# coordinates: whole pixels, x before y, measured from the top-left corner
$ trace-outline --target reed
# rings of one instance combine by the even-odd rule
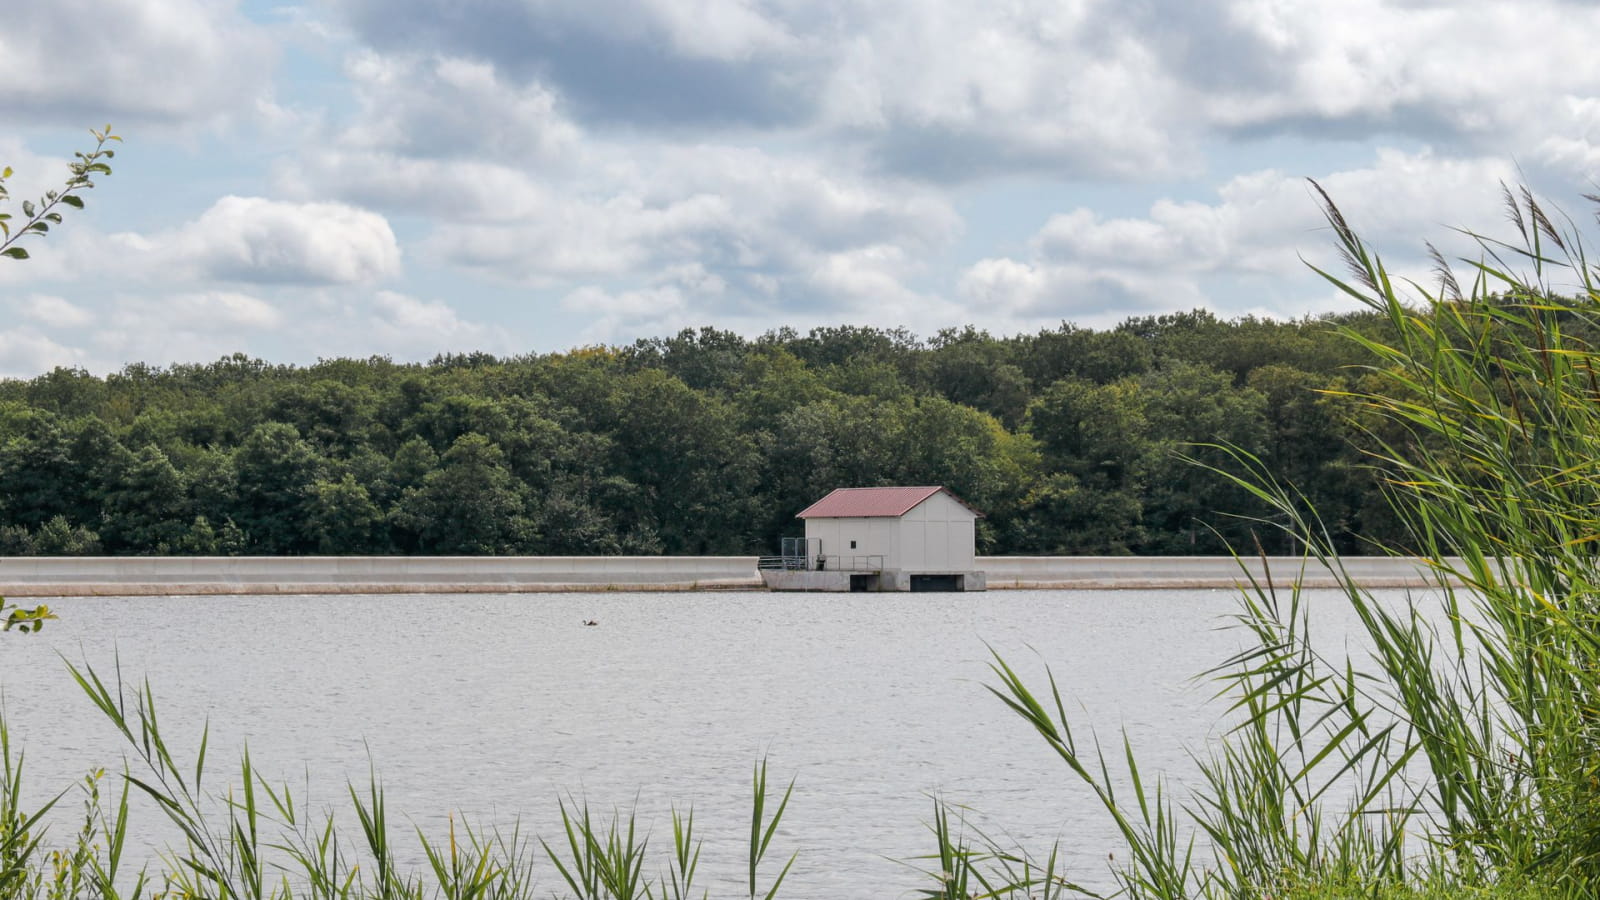
[[[377,773],[347,790],[344,817],[331,808],[310,814],[287,785],[273,785],[260,774],[246,747],[220,789],[208,762],[208,738],[204,733],[191,762],[174,753],[164,736],[154,693],[148,683],[130,687],[117,671],[107,678],[87,664],[68,668],[89,699],[124,738],[131,752],[118,797],[101,798],[102,770],[80,784],[84,805],[83,825],[61,849],[48,849],[44,824],[66,792],[29,811],[21,806],[24,767],[0,721],[0,898],[26,900],[182,898],[233,900],[531,900],[537,896],[578,900],[688,900],[713,896],[697,880],[702,849],[693,811],[671,811],[671,843],[664,859],[651,845],[650,832],[630,809],[598,815],[581,798],[558,799],[561,830],[555,842],[525,835],[520,827],[484,830],[450,816],[444,836],[430,837],[418,829],[396,830]],[[930,825],[934,848],[926,857],[924,897],[970,900],[1056,900],[1079,891],[1061,875],[1056,847],[1042,862],[1005,846],[968,824],[963,812],[938,801]],[[743,894],[752,900],[777,900],[799,857],[798,851],[775,857],[794,784],[772,784],[765,759],[752,769],[750,819]],[[146,795],[176,829],[180,841],[143,869],[129,873],[124,863],[130,793]],[[412,841],[424,864],[407,870],[400,862],[402,841]],[[553,872],[557,880],[554,890],[540,876]]]
[[[1399,282],[1325,194],[1320,195],[1348,275],[1320,271],[1333,285],[1387,317],[1392,340],[1347,333],[1378,359],[1345,397],[1359,407],[1371,464],[1384,476],[1386,499],[1406,529],[1408,545],[1378,549],[1419,560],[1439,586],[1396,607],[1380,602],[1345,571],[1328,530],[1304,498],[1250,454],[1224,447],[1233,465],[1218,472],[1269,506],[1260,528],[1288,531],[1304,549],[1303,567],[1331,571],[1363,629],[1370,653],[1330,657],[1318,651],[1303,595],[1248,578],[1237,619],[1249,648],[1210,673],[1237,724],[1201,760],[1201,779],[1179,802],[1143,773],[1125,741],[1114,767],[1098,740],[1077,738],[1054,678],[1042,700],[997,656],[995,693],[1033,727],[1098,799],[1128,846],[1127,863],[1113,874],[1125,897],[1600,897],[1600,515],[1600,354],[1600,293],[1580,235],[1567,219],[1548,214],[1529,190],[1504,192],[1514,235],[1509,242],[1471,233],[1482,255],[1463,264],[1464,278],[1436,251],[1437,286]]]

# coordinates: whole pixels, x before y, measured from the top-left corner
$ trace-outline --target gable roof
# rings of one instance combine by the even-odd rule
[[[834,518],[897,517],[902,516],[934,495],[942,492],[981,518],[979,512],[942,486],[918,486],[911,487],[839,488],[797,514],[796,518]]]

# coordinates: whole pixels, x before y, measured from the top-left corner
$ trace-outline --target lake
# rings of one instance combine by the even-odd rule
[[[557,798],[586,799],[597,814],[636,808],[661,866],[671,850],[669,806],[692,807],[706,843],[701,872],[714,897],[741,895],[752,764],[766,756],[774,782],[795,781],[794,796],[771,854],[774,870],[795,849],[801,854],[780,896],[798,898],[908,897],[924,878],[900,861],[930,852],[931,796],[972,808],[971,821],[1041,856],[1059,839],[1073,879],[1103,886],[1115,838],[1098,806],[1038,737],[986,690],[990,646],[1045,692],[1045,665],[1053,670],[1081,726],[1093,725],[1114,753],[1126,728],[1147,770],[1181,781],[1193,772],[1189,751],[1202,752],[1223,709],[1194,677],[1238,648],[1241,636],[1222,627],[1238,601],[1233,590],[1194,591],[1004,591],[970,594],[581,593],[573,594],[63,599],[51,604],[61,617],[39,636],[5,635],[3,641],[6,716],[14,741],[27,751],[29,789],[42,799],[97,766],[119,767],[125,747],[72,683],[58,654],[89,662],[109,678],[119,653],[124,677],[152,682],[169,745],[180,759],[192,759],[205,721],[211,726],[207,785],[219,790],[247,740],[256,768],[309,794],[312,808],[342,804],[346,779],[365,785],[370,764],[384,780],[391,816],[441,838],[451,813],[505,826],[516,821],[557,843]],[[1336,634],[1351,627],[1337,593],[1309,592]],[[131,830],[154,835],[159,813],[146,803]],[[548,897],[562,885],[548,865],[538,893]]]

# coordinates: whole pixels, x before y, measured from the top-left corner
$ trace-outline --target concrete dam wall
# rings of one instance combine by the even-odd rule
[[[761,590],[756,557],[611,557],[0,557],[0,594],[11,598],[71,596],[398,593],[503,593],[565,591],[650,591]],[[1245,580],[1237,561],[1224,557],[977,557],[976,568],[986,572],[989,589],[1094,589],[1231,588]],[[1353,558],[1345,561],[1346,569],[1368,587],[1420,587],[1430,583],[1421,566],[1407,559]],[[1320,568],[1301,573],[1297,557],[1246,560],[1250,572],[1284,587],[1298,580],[1306,587],[1334,587],[1334,579]]]

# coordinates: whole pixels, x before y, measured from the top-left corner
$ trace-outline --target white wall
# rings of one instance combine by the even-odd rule
[[[884,558],[883,567],[895,568],[889,561],[899,555],[900,533],[896,519],[880,517],[858,518],[806,518],[806,538],[820,540],[820,552],[837,566],[852,557],[867,557],[880,556]],[[856,541],[856,548],[851,548],[850,541]]]
[[[975,569],[975,513],[942,492],[932,496],[902,517],[899,526],[902,553],[899,568],[909,571],[957,572]]]

